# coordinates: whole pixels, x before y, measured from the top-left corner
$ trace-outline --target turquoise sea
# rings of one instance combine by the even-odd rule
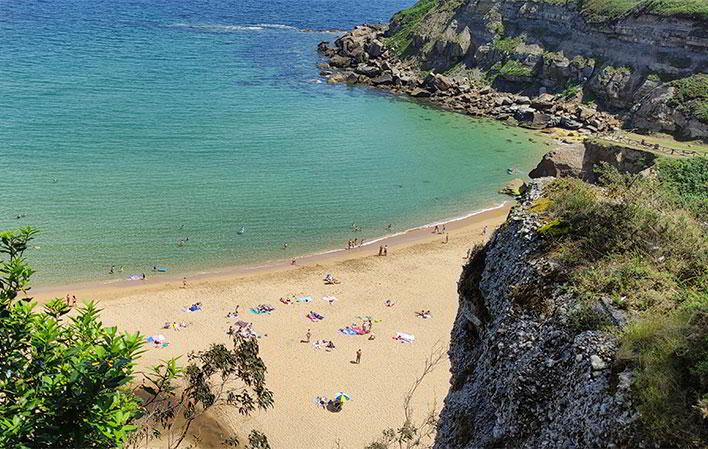
[[[383,21],[414,0],[265,0],[172,2],[157,0],[0,1],[0,230],[31,224],[42,231],[28,257],[38,271],[34,284],[43,285],[83,280],[108,280],[147,271],[156,264],[177,273],[270,260],[343,246],[350,237],[379,237],[388,223],[397,231],[498,204],[505,199],[495,192],[508,180],[507,167],[528,171],[547,148],[528,132],[437,110],[372,90],[323,83],[318,74],[317,42],[336,38],[335,34],[302,29],[347,28],[362,22]],[[123,274],[107,275],[110,265],[125,266]],[[363,230],[353,235],[352,222]]]

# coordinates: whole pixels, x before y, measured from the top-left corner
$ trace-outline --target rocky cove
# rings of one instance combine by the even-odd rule
[[[535,1],[478,0],[474,1],[426,0],[414,6],[415,12],[401,11],[387,25],[361,25],[331,42],[321,42],[318,48],[328,61],[319,68],[328,81],[367,85],[426,100],[443,108],[476,116],[486,116],[534,128],[560,127],[588,135],[611,132],[620,128],[634,129],[640,132],[668,132],[682,139],[708,139],[708,74],[708,37],[705,18],[659,17],[639,12],[609,22],[593,23],[571,4],[561,5]]]

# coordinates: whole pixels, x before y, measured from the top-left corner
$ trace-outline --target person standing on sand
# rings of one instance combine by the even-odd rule
[[[488,226],[485,225],[483,229],[482,235],[486,235],[487,233]]]
[[[446,226],[444,223],[441,231],[441,233],[446,233]]]
[[[447,244],[449,241],[449,235],[447,232],[445,235],[444,243]]]
[[[72,295],[72,300],[71,307],[72,307],[76,306],[77,300],[76,296],[74,295]]]
[[[356,352],[355,364],[360,364],[362,352],[360,347]]]
[[[382,256],[383,254],[383,247],[381,244],[379,247],[378,256]]]
[[[184,289],[188,288],[187,278],[185,277],[183,277],[182,289],[183,287]]]
[[[70,306],[71,298],[70,299],[70,295],[71,294],[67,293],[65,300],[66,305],[69,306]]]
[[[435,225],[434,230],[433,232],[437,234],[439,234],[439,226],[437,225]]]
[[[388,250],[388,249],[387,245],[384,245],[383,252],[383,256],[387,256]]]
[[[296,260],[294,257],[291,262],[291,265],[296,265]]]
[[[305,335],[305,339],[300,342],[302,343],[309,343],[311,338],[311,331],[312,330],[308,329]]]

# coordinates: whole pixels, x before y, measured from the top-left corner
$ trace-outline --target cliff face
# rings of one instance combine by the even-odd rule
[[[413,23],[405,14],[394,16],[388,34],[394,42],[398,41],[402,53],[425,69],[456,72],[467,69],[479,69],[501,90],[525,93],[532,96],[548,92],[574,96],[597,104],[608,111],[624,114],[627,125],[650,131],[667,131],[685,138],[708,138],[708,93],[698,94],[698,98],[686,98],[677,91],[675,81],[708,72],[708,24],[705,19],[676,16],[663,17],[639,12],[600,22],[592,22],[571,2],[504,0],[442,0],[429,8],[424,16]],[[682,102],[693,102],[689,108],[676,108]],[[708,78],[699,78],[699,84],[708,86]]]
[[[555,177],[569,177],[580,178],[590,183],[598,180],[594,169],[604,162],[623,173],[640,173],[653,165],[657,157],[655,153],[638,149],[629,148],[625,145],[617,144],[607,141],[592,139],[587,139],[581,144],[564,146],[545,154],[535,169],[529,173],[530,178]]]
[[[638,444],[637,415],[630,396],[632,372],[614,364],[618,344],[614,337],[606,332],[575,330],[569,318],[578,302],[566,294],[554,279],[555,266],[538,254],[544,243],[537,230],[539,222],[528,209],[531,200],[538,197],[544,179],[533,182],[522,203],[512,211],[509,218],[482,250],[478,251],[465,268],[459,282],[460,304],[452,333],[450,353],[452,379],[451,388],[442,411],[435,449],[519,448],[583,448],[634,447]],[[601,312],[620,327],[625,317],[605,303]]]

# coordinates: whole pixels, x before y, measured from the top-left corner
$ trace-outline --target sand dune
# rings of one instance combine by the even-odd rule
[[[384,428],[400,424],[403,416],[402,400],[422,368],[426,357],[438,346],[446,351],[457,306],[456,284],[468,248],[482,240],[481,230],[487,225],[490,230],[503,221],[509,208],[503,208],[448,225],[449,243],[443,244],[443,237],[422,229],[414,236],[389,241],[389,257],[376,257],[377,247],[306,261],[296,268],[281,267],[242,275],[191,279],[188,289],[181,289],[179,280],[127,288],[92,286],[74,290],[80,299],[97,299],[103,309],[103,323],[148,335],[164,333],[170,343],[167,348],[147,350],[139,364],[146,366],[167,358],[206,348],[212,342],[228,342],[226,331],[233,320],[224,316],[240,304],[241,319],[252,322],[259,335],[262,355],[268,367],[268,384],[275,394],[275,408],[245,419],[233,411],[221,410],[212,417],[218,424],[204,420],[202,429],[234,428],[242,431],[255,428],[265,431],[274,449],[328,449],[336,447],[362,448],[376,439]],[[434,406],[440,407],[448,389],[449,364],[445,361],[427,378],[414,399],[414,406],[419,415]],[[316,406],[313,401],[316,396],[331,396],[342,390],[353,397],[340,413],[331,413]],[[337,329],[360,321],[357,316],[373,316],[375,339],[340,334]],[[330,352],[300,342],[309,327],[313,340],[324,339],[333,341],[337,348]],[[277,299],[290,294],[313,296],[313,302],[283,305]],[[273,304],[277,309],[269,315],[251,315],[246,310],[261,303]],[[181,331],[161,329],[165,321],[189,321],[192,325]],[[397,331],[415,335],[415,343],[406,344],[393,340]],[[204,311],[186,314],[180,309],[198,301],[203,304]],[[325,285],[321,278],[329,271],[342,281],[340,285]],[[324,315],[324,321],[312,322],[305,317],[310,309]],[[431,309],[432,318],[425,320],[414,315],[420,309]],[[361,364],[350,363],[359,347],[362,351]],[[218,438],[209,434],[200,445],[205,447]],[[338,300],[332,304],[322,300],[322,296],[335,296]],[[384,302],[389,299],[397,304],[386,308]],[[50,296],[54,291],[44,291],[40,296]]]

